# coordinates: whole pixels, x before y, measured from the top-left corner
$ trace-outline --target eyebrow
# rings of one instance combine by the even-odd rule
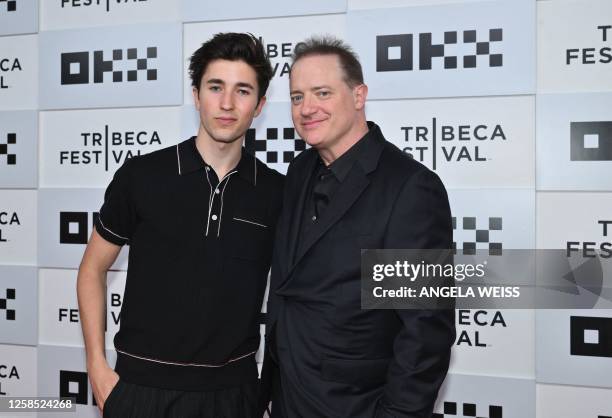
[[[326,85],[321,85],[323,86],[316,86],[311,88],[310,90],[312,91],[316,91],[322,89],[330,89],[332,88]],[[300,90],[292,90],[291,92],[290,90],[290,95],[298,93],[302,93],[302,91]]]
[[[223,85],[227,84],[221,79],[218,79],[215,78],[207,80],[206,84],[219,84]],[[245,82],[239,82],[235,84],[237,87],[248,88],[254,90],[254,86],[249,83]]]

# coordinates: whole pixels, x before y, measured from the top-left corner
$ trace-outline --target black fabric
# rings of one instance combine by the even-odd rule
[[[316,167],[319,157],[314,149],[304,151],[291,164],[287,173],[283,208],[277,229],[268,304],[266,348],[274,350],[265,359],[262,375],[268,380],[277,373],[281,381],[265,382],[264,387],[273,389],[272,399],[281,397],[284,410],[272,408],[274,417],[323,417],[370,418],[375,417],[430,418],[437,394],[448,370],[451,349],[455,336],[454,310],[361,310],[361,249],[452,249],[452,224],[447,193],[438,176],[385,140],[379,128],[370,122],[368,136],[371,140],[357,142],[363,147],[320,217],[302,236],[294,220],[302,216],[309,197],[304,187]],[[278,373],[269,370],[278,365]]]
[[[126,286],[122,304],[120,329],[114,340],[118,353],[117,372],[125,381],[161,388],[183,390],[207,390],[223,388],[253,380],[257,375],[254,353],[259,348],[259,330],[260,310],[270,265],[274,228],[280,211],[283,177],[244,151],[236,168],[220,179],[198,153],[194,137],[175,146],[130,159],[118,170],[106,191],[104,202],[95,228],[103,238],[118,245],[128,243],[130,247]]]
[[[133,384],[120,380],[113,389],[105,402],[103,410],[103,418],[254,418],[257,393],[257,385],[256,381],[224,389],[213,391],[182,391],[162,389],[152,387]]]

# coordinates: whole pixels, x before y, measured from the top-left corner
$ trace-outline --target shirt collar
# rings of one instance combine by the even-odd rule
[[[373,144],[380,135],[381,137],[380,129],[377,125],[371,122],[368,122],[368,132],[350,148],[330,165],[329,168],[335,176],[342,183],[349,173],[353,165],[357,161],[367,161],[370,157]]]
[[[196,136],[192,137],[176,145],[177,163],[178,171],[179,175],[184,175],[202,169],[209,166],[203,159],[196,147]],[[255,186],[257,175],[257,162],[256,158],[247,152],[243,146],[241,157],[236,167],[230,171],[237,171],[238,175]]]

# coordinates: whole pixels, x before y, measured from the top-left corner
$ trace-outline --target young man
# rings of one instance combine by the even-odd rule
[[[296,49],[290,75],[290,90],[293,123],[300,136],[312,147],[298,156],[288,169],[282,213],[278,224],[273,264],[268,306],[268,352],[264,367],[268,377],[271,365],[279,365],[272,396],[272,417],[430,418],[439,388],[446,375],[455,334],[453,310],[362,310],[360,302],[360,249],[452,249],[452,226],[447,194],[437,175],[385,140],[378,126],[365,120],[367,89],[357,57],[343,42],[332,38],[308,39]]]
[[[254,356],[259,344],[259,314],[270,264],[273,229],[280,210],[282,176],[248,154],[242,148],[245,132],[264,105],[272,70],[261,42],[251,35],[235,33],[216,34],[192,55],[190,65],[194,101],[200,116],[198,135],[171,147],[129,160],[116,173],[106,192],[100,215],[80,266],[77,286],[82,325],[87,354],[87,367],[96,400],[105,417],[251,417],[257,396],[257,370]],[[130,244],[129,263],[119,331],[114,339],[117,356],[116,370],[110,368],[104,356],[104,331],[106,274],[124,244]]]

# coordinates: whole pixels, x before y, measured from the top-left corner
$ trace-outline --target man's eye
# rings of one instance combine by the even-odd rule
[[[303,97],[300,95],[293,95],[295,96],[291,96],[291,101],[292,103],[297,104],[301,101]]]
[[[317,92],[317,94],[319,97],[326,97],[330,95],[330,92],[328,91],[321,91]]]
[[[209,87],[209,90],[215,92],[221,91],[221,87],[220,86],[216,86],[214,85]]]
[[[245,89],[241,89],[237,92],[241,95],[245,96],[250,94],[250,91]]]

